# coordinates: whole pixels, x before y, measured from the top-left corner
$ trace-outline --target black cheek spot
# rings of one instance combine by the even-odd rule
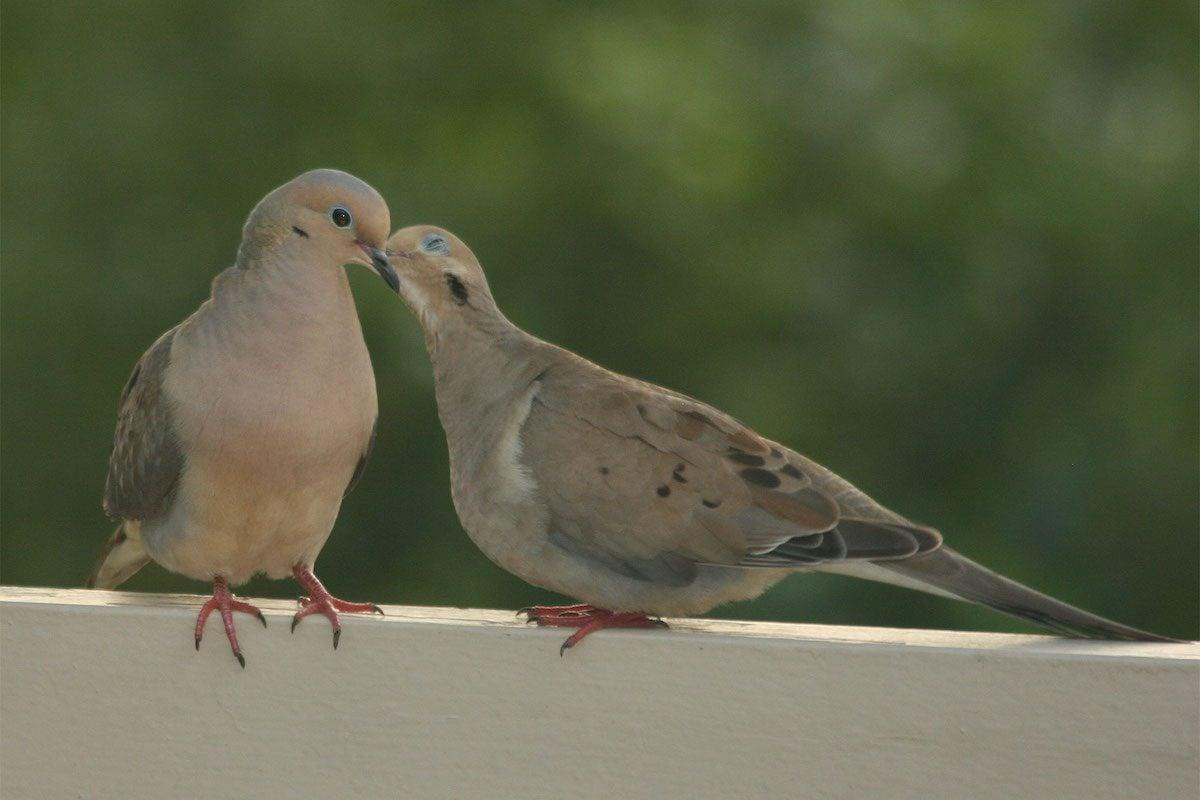
[[[669,487],[665,485],[660,485],[656,491],[659,497],[666,497],[670,495],[671,491]]]
[[[767,488],[774,488],[779,486],[781,482],[778,476],[768,470],[757,468],[748,468],[740,471],[739,473],[745,481]]]
[[[727,458],[736,463],[756,467],[760,467],[764,465],[765,461],[761,456],[753,455],[735,447],[730,447],[727,454]]]
[[[466,287],[458,277],[449,273],[446,277],[446,283],[456,304],[463,305],[467,303],[469,295]]]
[[[805,476],[798,468],[791,464],[787,464],[779,469],[781,473],[797,479],[801,479]]]
[[[309,234],[304,230],[296,226],[292,226],[293,232],[305,239],[309,238]]]
[[[721,505],[721,501],[712,501],[705,499],[703,499],[701,504],[710,509],[716,508]]]

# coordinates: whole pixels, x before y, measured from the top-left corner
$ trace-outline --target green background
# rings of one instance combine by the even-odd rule
[[[0,579],[9,584],[78,586],[111,527],[99,510],[117,395],[140,352],[205,299],[212,276],[232,261],[244,215],[270,189],[309,167],[336,166],[366,178],[390,200],[394,224],[439,223],[461,234],[483,260],[500,304],[516,323],[607,366],[703,398],[827,465],[905,515],[940,527],[954,547],[1026,583],[1119,620],[1182,637],[1200,636],[1200,461],[1198,457],[1197,24],[1195,3],[828,3],[381,4],[289,3],[4,3],[0,24],[2,448]],[[552,598],[493,567],[462,533],[449,500],[446,456],[419,327],[376,277],[356,268],[351,274],[380,385],[380,444],[317,566],[337,595],[378,602],[511,608]],[[760,600],[715,611],[732,617],[861,624],[1023,630],[1019,623],[958,603],[833,576],[793,577]],[[198,592],[206,587],[149,566],[127,588]],[[256,580],[246,593],[293,597],[293,584]]]

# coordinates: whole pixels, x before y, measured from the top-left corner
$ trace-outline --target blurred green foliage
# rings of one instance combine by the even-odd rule
[[[2,15],[2,276],[2,578],[6,583],[78,586],[110,528],[99,508],[118,393],[139,353],[204,299],[211,277],[233,259],[244,215],[270,189],[309,167],[338,166],[371,181],[391,202],[394,224],[439,223],[464,236],[483,260],[501,305],[518,324],[611,367],[703,398],[835,469],[902,513],[940,527],[955,547],[1014,577],[1110,617],[1178,636],[1199,635],[1197,5],[1190,3],[823,3],[225,3],[4,3]],[[378,375],[382,417],[378,449],[322,556],[318,571],[339,596],[380,602],[513,607],[550,598],[489,564],[460,530],[448,497],[446,456],[418,325],[365,269],[351,275]],[[995,614],[901,590],[818,576],[792,578],[760,600],[716,612],[746,618],[870,624],[1021,629]],[[127,585],[140,590],[207,590],[152,565]],[[296,587],[259,579],[245,592],[289,597]]]

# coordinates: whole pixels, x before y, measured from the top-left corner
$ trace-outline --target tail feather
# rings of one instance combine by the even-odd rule
[[[904,580],[894,582],[910,585],[914,582],[922,588],[930,587],[940,594],[947,593],[961,599],[971,601],[1072,637],[1145,641],[1174,642],[1178,640],[1134,628],[1099,616],[1055,599],[1002,576],[976,563],[946,546],[937,550],[900,561],[876,562],[876,566]]]
[[[113,589],[131,577],[147,563],[151,560],[144,548],[140,535],[140,524],[134,521],[127,521],[119,525],[102,550],[85,584],[85,588],[104,589]]]

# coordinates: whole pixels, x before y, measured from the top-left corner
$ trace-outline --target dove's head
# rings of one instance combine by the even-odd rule
[[[390,226],[390,214],[386,202],[376,190],[358,178],[339,170],[318,169],[304,173],[274,190],[261,200],[251,213],[244,227],[238,262],[245,263],[264,258],[274,249],[287,244],[291,253],[313,253],[319,263],[340,266],[351,263],[363,264],[377,271],[393,290],[397,290],[397,279],[383,249]]]
[[[397,230],[387,242],[387,254],[399,278],[399,293],[428,331],[463,325],[473,328],[487,328],[490,323],[504,319],[497,309],[481,266],[472,251],[455,235],[443,229],[425,224]]]

